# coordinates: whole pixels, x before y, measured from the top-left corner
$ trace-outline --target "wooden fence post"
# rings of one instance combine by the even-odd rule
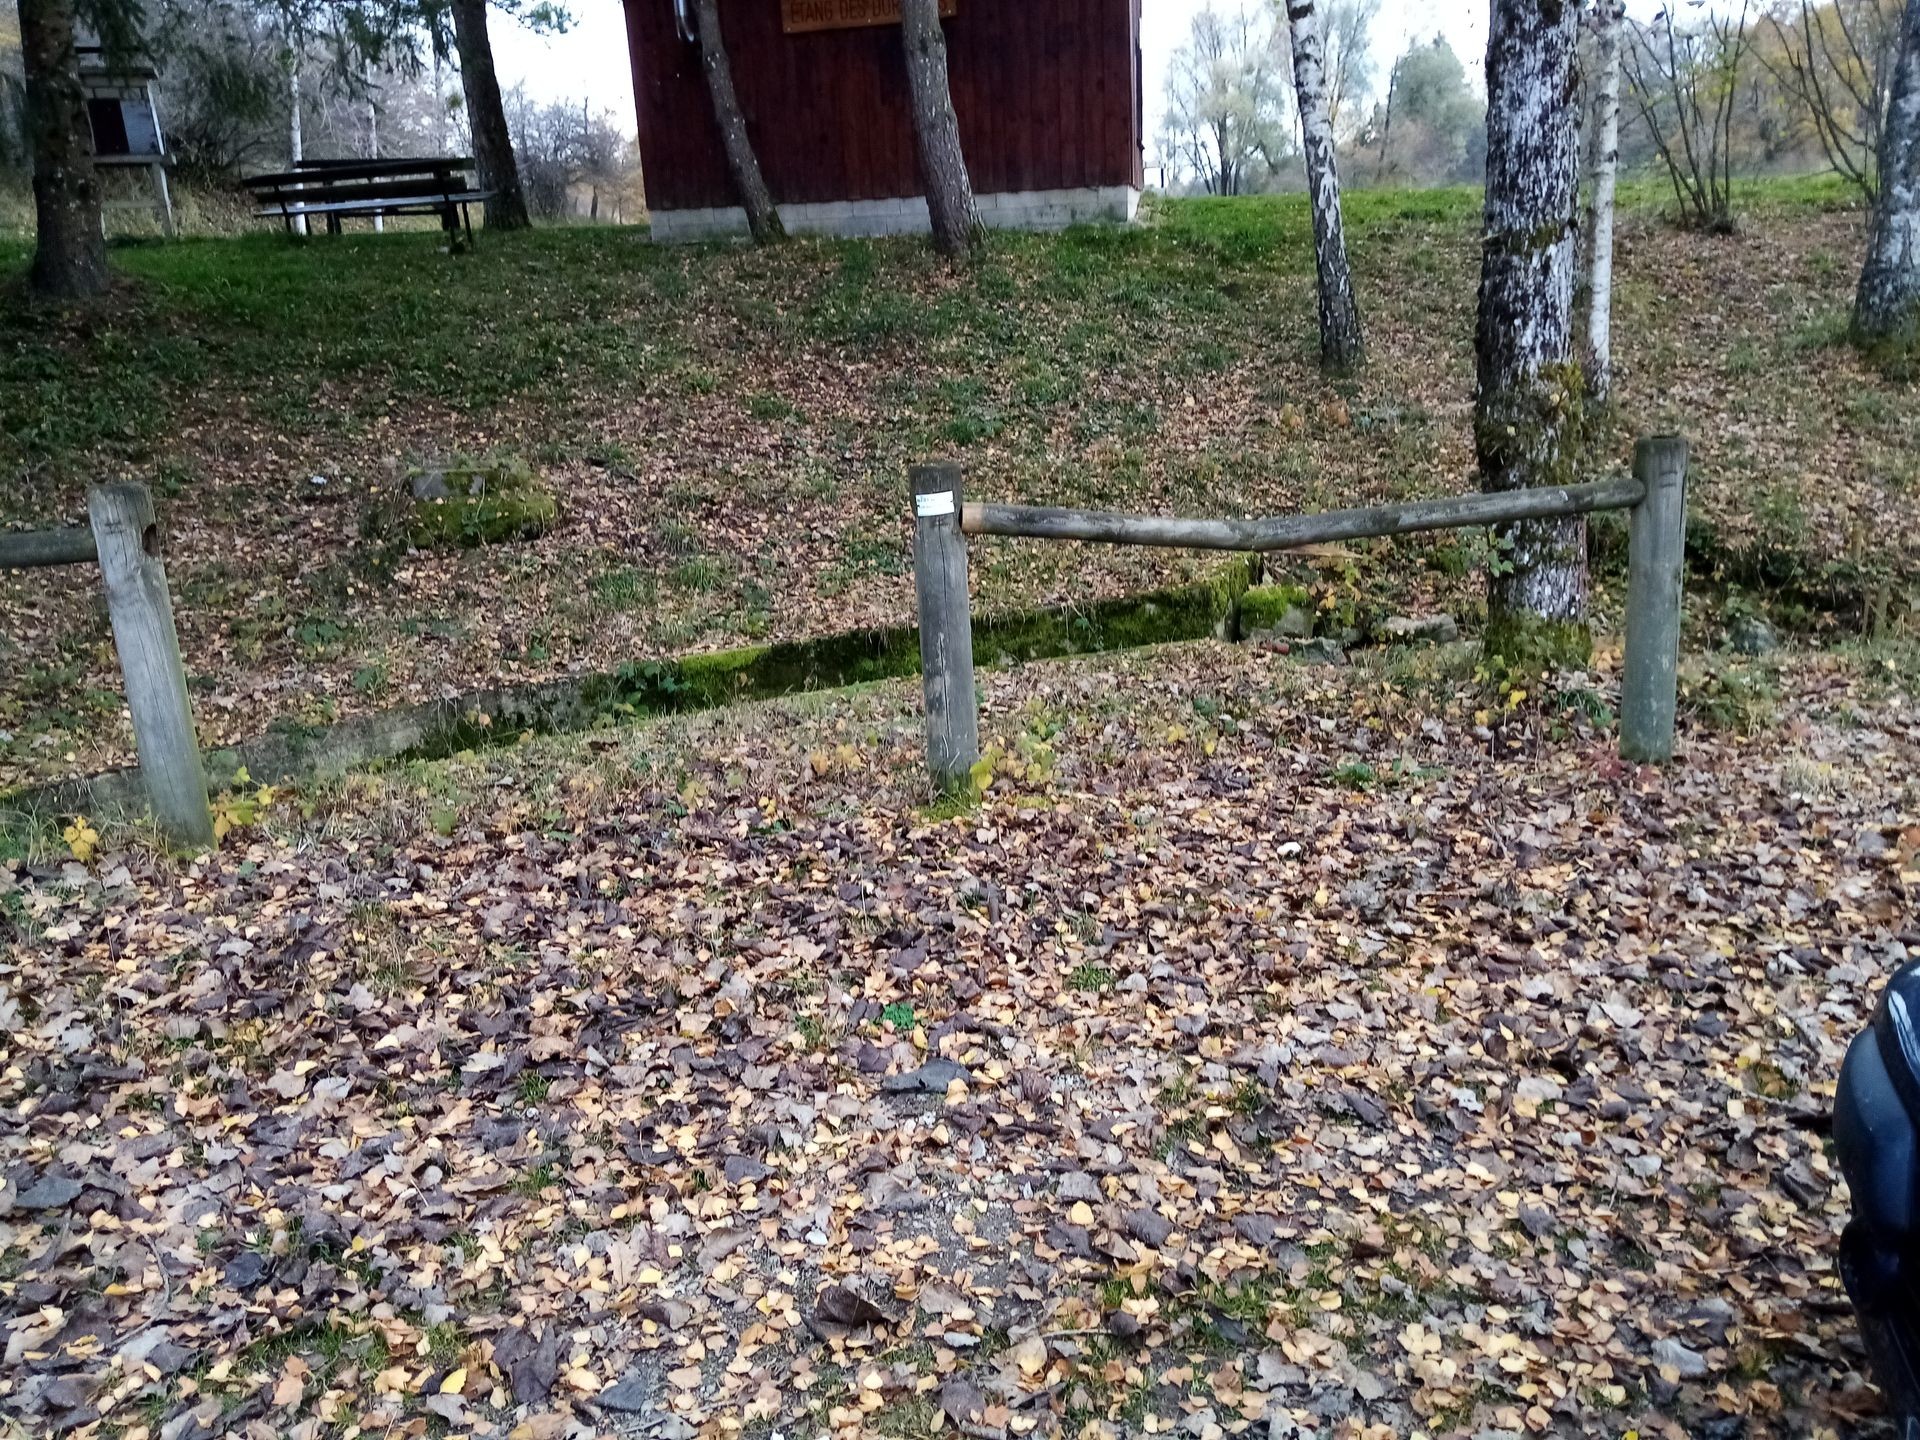
[[[1678,435],[1641,438],[1635,445],[1634,474],[1645,486],[1645,497],[1631,510],[1626,608],[1626,632],[1620,716],[1620,751],[1623,759],[1638,763],[1664,763],[1672,758],[1675,734],[1678,665],[1685,563],[1687,442]]]
[[[213,824],[160,550],[159,533],[150,494],[144,485],[124,483],[94,487],[88,494],[89,513],[144,780],[158,823],[174,842],[188,846],[212,846]]]
[[[909,471],[914,507],[914,557],[929,771],[937,787],[947,791],[964,788],[979,757],[977,704],[975,694],[966,541],[960,527],[964,473],[957,463],[916,466]]]

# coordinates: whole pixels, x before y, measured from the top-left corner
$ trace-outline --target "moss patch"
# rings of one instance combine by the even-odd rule
[[[1312,635],[1316,606],[1312,593],[1306,586],[1285,584],[1268,584],[1249,587],[1239,600],[1239,628],[1242,635],[1271,632],[1302,638]]]
[[[1873,335],[1855,332],[1854,340],[1864,359],[1887,379],[1897,384],[1908,384],[1920,377],[1920,309],[1916,311],[1887,334]]]
[[[732,703],[874,682],[919,673],[918,631],[911,627],[860,630],[822,638],[627,664],[610,673],[471,697],[447,705],[404,752],[407,758],[437,758],[534,733],[578,730],[640,717],[705,709]],[[1083,609],[1048,610],[977,620],[973,628],[976,664],[989,665],[1211,637],[1233,636],[1237,602],[1247,587],[1248,568],[1236,563],[1211,580],[1103,602]]]
[[[1489,660],[1498,662],[1510,675],[1539,675],[1558,670],[1582,668],[1592,655],[1592,631],[1584,621],[1551,619],[1519,612],[1489,616],[1483,637],[1483,650]]]
[[[1235,564],[1211,580],[1073,608],[1041,611],[977,620],[973,626],[976,664],[994,664],[1213,637],[1227,639],[1234,635],[1238,602],[1247,589],[1249,576],[1246,566]]]
[[[537,537],[552,529],[560,517],[557,499],[521,457],[497,455],[481,459],[458,457],[444,465],[411,469],[398,492],[369,511],[363,529],[370,537],[402,543],[417,549],[469,548]]]

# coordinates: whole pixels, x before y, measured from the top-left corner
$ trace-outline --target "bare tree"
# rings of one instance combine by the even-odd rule
[[[1482,269],[1478,303],[1475,440],[1483,489],[1500,491],[1563,483],[1575,469],[1582,444],[1577,387],[1570,383],[1577,157],[1573,72],[1579,11],[1559,0],[1493,0],[1487,56],[1487,150]],[[1578,517],[1519,522],[1501,530],[1502,559],[1490,577],[1486,648],[1514,662],[1547,665],[1581,662],[1590,648],[1585,523]]]
[[[1877,195],[1877,158],[1899,34],[1900,0],[1833,0],[1816,6],[1809,0],[1801,0],[1784,21],[1778,11],[1767,16],[1776,48],[1756,48],[1756,54],[1783,91],[1793,99],[1809,122],[1829,165],[1873,203]]]
[[[1291,106],[1283,52],[1264,11],[1244,9],[1225,17],[1209,6],[1193,16],[1187,42],[1173,55],[1167,75],[1163,144],[1182,169],[1195,176],[1207,194],[1236,195],[1261,187],[1291,155]]]
[[[744,114],[738,100],[715,0],[691,0],[700,55],[716,123],[720,131],[727,163],[747,216],[750,233],[759,244],[784,238],[784,228],[749,135]]]
[[[1345,243],[1333,124],[1328,107],[1323,42],[1314,0],[1289,0],[1286,6],[1315,242],[1322,367],[1335,373],[1349,370],[1364,362],[1364,342]]]
[[[1587,266],[1584,370],[1588,396],[1603,405],[1611,396],[1611,298],[1615,202],[1619,152],[1618,133],[1621,32],[1624,20],[1624,0],[1596,0],[1592,21],[1595,32],[1595,59],[1589,127],[1589,192],[1584,249]]]
[[[494,64],[487,19],[487,0],[449,0],[475,162],[481,187],[491,192],[484,206],[486,225],[494,229],[523,229],[531,225]]]
[[[1364,104],[1372,84],[1371,28],[1381,9],[1381,0],[1319,0],[1323,32],[1328,116],[1336,134],[1348,133],[1352,116]]]
[[[21,0],[20,13],[28,136],[33,159],[37,241],[29,281],[35,293],[51,298],[73,301],[105,294],[110,282],[102,230],[101,189],[93,162],[91,134],[77,71],[73,0]]]
[[[902,32],[917,148],[936,248],[952,258],[970,255],[981,235],[982,229],[964,156],[949,83],[946,45],[939,15],[939,0],[901,0]]]
[[[1742,65],[1749,49],[1750,0],[1743,0],[1736,15],[1708,9],[1701,20],[1687,27],[1676,24],[1674,4],[1667,5],[1649,26],[1633,25],[1624,52],[1625,70],[1640,119],[1670,179],[1682,216],[1702,228],[1721,232],[1732,228],[1731,199],[1732,135]]]
[[[1920,339],[1920,185],[1920,0],[1906,0],[1897,55],[1879,152],[1879,188],[1866,259],[1857,290],[1854,318],[1856,337],[1869,343]]]

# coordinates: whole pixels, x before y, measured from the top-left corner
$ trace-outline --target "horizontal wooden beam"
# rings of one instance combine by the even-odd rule
[[[1210,520],[1139,516],[1065,508],[966,502],[962,508],[963,533],[1234,551],[1265,551],[1431,530],[1496,524],[1633,507],[1645,497],[1645,487],[1639,479],[1621,477],[1581,485],[1534,488],[1250,520]]]
[[[95,538],[90,528],[72,527],[45,531],[17,532],[0,531],[0,570],[97,563],[97,549]]]

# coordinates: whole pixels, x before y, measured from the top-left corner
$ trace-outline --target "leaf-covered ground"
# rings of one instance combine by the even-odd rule
[[[489,684],[911,617],[904,470],[933,454],[962,457],[977,495],[1188,513],[1259,513],[1468,489],[1478,195],[1447,191],[1355,193],[1347,215],[1375,364],[1358,381],[1329,388],[1317,374],[1310,234],[1301,197],[1165,204],[1142,227],[998,238],[982,265],[955,277],[916,240],[680,249],[614,228],[485,237],[473,256],[446,257],[431,236],[397,234],[294,246],[278,235],[115,250],[128,285],[114,305],[64,321],[0,294],[0,525],[80,521],[86,480],[128,474],[151,482],[170,533],[169,576],[204,737],[221,742]],[[1794,182],[1744,193],[1741,234],[1706,238],[1667,225],[1660,191],[1628,189],[1617,288],[1621,415],[1599,463],[1623,465],[1634,433],[1679,427],[1694,440],[1696,542],[1780,587],[1849,592],[1897,609],[1914,587],[1920,405],[1839,344],[1862,243],[1860,217],[1835,187]],[[126,761],[131,741],[98,585],[77,571],[0,576],[0,788]],[[381,563],[361,518],[409,461],[499,447],[528,455],[559,488],[562,526],[539,542]],[[1150,588],[1192,563],[1179,554],[997,545],[975,557],[980,607],[1000,609]],[[1443,536],[1409,543],[1368,584],[1418,576],[1470,621],[1478,556]]]
[[[1623,769],[1600,732],[1610,669],[1490,715],[1444,653],[1317,669],[1251,649],[1201,645],[984,675],[995,783],[978,809],[928,806],[910,684],[748,708],[416,767],[273,800],[253,833],[189,864],[130,849],[1,869],[0,1414],[23,1435],[570,1435],[1468,1435],[1855,1436],[1876,1414],[1833,1261],[1846,1200],[1821,1134],[1840,1055],[1890,968],[1920,945],[1920,721],[1911,651],[1795,652],[1766,667],[1774,718],[1750,735],[1689,719],[1670,770]]]

